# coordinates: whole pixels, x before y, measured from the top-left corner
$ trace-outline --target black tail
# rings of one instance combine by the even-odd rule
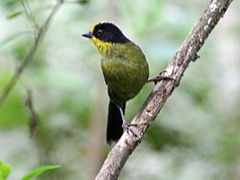
[[[110,144],[111,144],[111,141],[118,141],[118,139],[122,136],[123,132],[122,124],[122,120],[119,108],[118,109],[117,105],[110,101],[109,103],[108,114],[107,134],[107,143]],[[123,107],[122,108],[124,113],[125,109],[125,103]]]

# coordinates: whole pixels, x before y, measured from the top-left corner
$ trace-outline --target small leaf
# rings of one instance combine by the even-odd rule
[[[78,1],[81,5],[85,5],[89,3],[89,0],[80,0]]]
[[[16,12],[8,16],[7,15],[7,19],[12,19],[22,14],[22,13],[23,12],[19,11],[17,12]]]
[[[9,175],[10,174],[12,169],[11,170],[11,166],[1,161],[0,162],[0,180],[6,180]]]
[[[30,180],[31,178],[36,177],[42,173],[48,170],[55,169],[60,167],[60,165],[46,165],[48,166],[43,166],[39,168],[38,168],[24,176],[21,180]]]

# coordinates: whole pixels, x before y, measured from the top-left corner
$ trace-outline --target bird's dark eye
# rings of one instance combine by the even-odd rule
[[[101,36],[103,32],[100,28],[97,32],[97,35],[100,36]]]

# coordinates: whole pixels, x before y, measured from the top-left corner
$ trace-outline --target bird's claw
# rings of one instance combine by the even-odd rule
[[[164,73],[166,73],[165,69],[164,71],[160,72],[159,75],[158,75],[155,77],[147,80],[147,82],[154,82],[155,84],[159,81],[164,80],[172,80],[176,81],[173,77],[164,75]]]
[[[130,124],[125,121],[125,123],[124,121],[122,125],[123,127],[124,128],[125,128],[129,136],[129,131],[136,137],[138,137],[130,127],[131,126],[135,126],[135,127],[139,125],[137,124]]]
[[[147,80],[147,82],[154,82],[155,84],[159,81],[164,80],[172,80],[176,81],[173,77],[169,76],[165,76],[158,74],[160,75],[158,75],[155,77]]]

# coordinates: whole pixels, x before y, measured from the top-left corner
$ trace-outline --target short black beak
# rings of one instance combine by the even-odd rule
[[[83,37],[86,37],[91,39],[92,37],[92,36],[91,32],[86,33],[82,34]]]

